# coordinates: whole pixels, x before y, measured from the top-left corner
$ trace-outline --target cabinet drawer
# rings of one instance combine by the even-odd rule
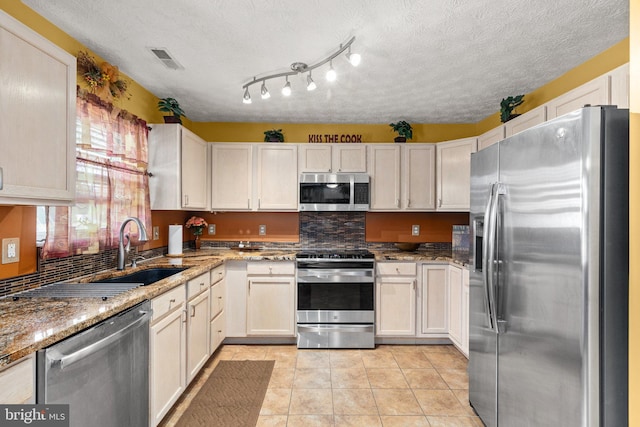
[[[416,263],[407,263],[385,262],[376,263],[377,275],[386,275],[393,276],[406,275],[415,276],[417,272],[417,268]]]
[[[210,284],[214,284],[218,282],[224,278],[224,265],[221,265],[211,270],[211,279]]]
[[[17,362],[0,372],[0,402],[3,404],[22,404],[34,402],[34,377],[35,369],[33,356],[30,356]]]
[[[210,273],[206,272],[192,279],[187,282],[187,299],[189,300],[204,291],[208,289],[210,284]]]
[[[224,308],[225,303],[224,298],[225,289],[224,286],[224,282],[219,282],[211,287],[210,312],[210,316],[212,319],[221,312]]]
[[[263,262],[255,262],[247,264],[247,275],[260,275],[265,276],[274,275],[294,275],[295,269],[295,264],[292,262],[270,262],[267,261]]]
[[[163,316],[172,311],[177,307],[181,307],[185,301],[185,285],[181,285],[151,300],[153,313],[152,316],[152,322],[163,317]]]

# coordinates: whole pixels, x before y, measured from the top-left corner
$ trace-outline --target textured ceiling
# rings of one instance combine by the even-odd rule
[[[629,36],[629,0],[226,0],[55,0],[22,0],[26,4],[159,97],[175,97],[192,121],[359,123],[385,123],[402,119],[416,123],[474,123],[497,111],[502,98],[532,91]],[[323,80],[328,65],[312,72],[319,89],[306,92],[306,74],[290,77],[293,93],[288,99],[280,95],[284,78],[266,82],[272,96],[267,100],[260,99],[259,85],[250,86],[253,104],[242,104],[242,85],[256,77],[288,71],[292,62],[316,63],[334,52],[352,36],[357,37],[351,48],[362,55],[362,63],[355,69],[341,56],[332,62],[339,78],[331,84]],[[149,52],[148,47],[166,48],[185,69],[169,70]]]

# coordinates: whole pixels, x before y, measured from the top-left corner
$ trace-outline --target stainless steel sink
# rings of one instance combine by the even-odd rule
[[[142,287],[156,282],[181,272],[187,269],[187,267],[176,267],[174,268],[154,268],[137,271],[126,275],[113,277],[94,281],[90,283],[136,283],[141,284]]]

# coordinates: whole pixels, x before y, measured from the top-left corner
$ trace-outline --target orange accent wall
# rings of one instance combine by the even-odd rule
[[[0,264],[0,279],[4,279],[37,272],[36,224],[36,208],[28,206],[0,206],[0,240],[7,238],[20,238],[20,245],[19,262],[7,264]]]
[[[197,213],[210,224],[216,224],[216,235],[208,235],[206,229],[202,237],[203,240],[220,241],[235,241],[276,242],[299,242],[299,216],[297,212],[226,212],[222,213]],[[266,236],[260,236],[258,228],[261,224],[266,225]],[[183,233],[189,238],[186,240],[193,240],[193,235],[185,228]]]
[[[469,213],[461,213],[419,212],[414,213],[406,212],[396,213],[390,212],[386,213],[368,212],[366,216],[366,231],[365,238],[367,242],[427,242],[436,243],[452,241],[452,225],[469,225]],[[420,225],[420,236],[411,236],[412,225]]]
[[[152,230],[147,230],[151,240],[140,248],[144,250],[168,246],[168,237],[169,225],[176,224],[184,224],[191,215],[189,212],[181,211],[174,211],[154,210],[152,213]],[[153,227],[159,226],[159,240],[153,240]],[[183,241],[191,240],[187,234],[183,232]]]

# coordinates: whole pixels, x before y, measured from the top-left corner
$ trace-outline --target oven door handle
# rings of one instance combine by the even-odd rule
[[[326,324],[298,324],[297,326],[298,332],[321,332],[325,331],[338,330],[341,332],[372,332],[374,327],[372,324],[342,324],[338,325]]]

